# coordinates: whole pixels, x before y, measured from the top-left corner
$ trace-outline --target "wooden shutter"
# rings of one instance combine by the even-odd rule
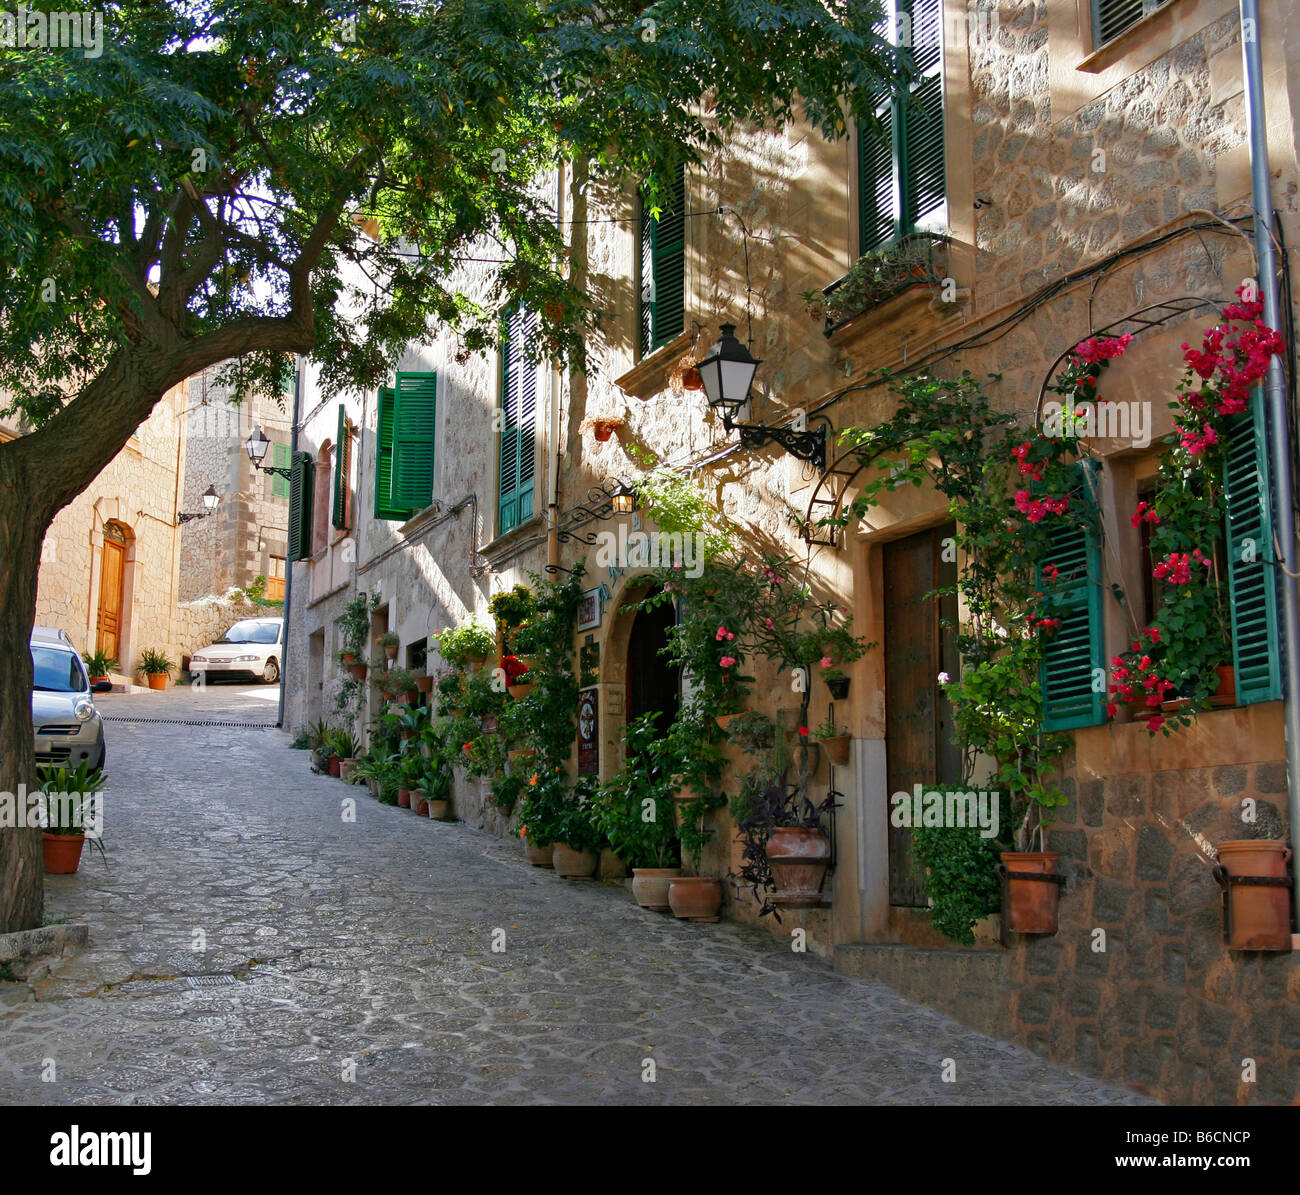
[[[332,525],[339,530],[347,529],[349,525],[349,505],[348,501],[352,437],[344,403],[340,404],[338,412],[338,430],[336,443],[332,515]]]
[[[657,221],[653,218],[643,203],[641,237],[642,257],[641,280],[641,322],[643,355],[653,352],[679,335],[684,329],[686,207],[684,167],[680,167]]]
[[[503,534],[532,517],[535,476],[536,366],[531,358],[536,349],[537,316],[526,308],[517,307],[506,317],[502,348],[500,461],[498,497],[498,534]]]
[[[898,225],[897,212],[893,107],[892,102],[884,105],[877,113],[884,130],[879,134],[868,126],[858,125],[859,253],[866,253],[887,243],[894,238]]]
[[[375,517],[380,520],[397,521],[406,521],[414,511],[394,503],[392,495],[392,473],[394,406],[394,389],[381,386],[378,393],[376,460]]]
[[[943,214],[946,196],[944,150],[944,118],[942,64],[942,0],[910,0],[914,60],[919,76],[896,114],[902,129],[897,141],[900,155],[899,167],[903,234],[910,233]]]
[[[1168,0],[1091,0],[1093,24],[1093,49],[1099,48],[1116,37],[1146,15],[1161,7]]]
[[[310,454],[305,451],[292,454],[291,465],[288,524],[288,560],[296,561],[308,558],[312,555],[312,530],[313,480],[314,465]]]
[[[291,455],[291,450],[288,444],[277,443],[272,444],[272,466],[286,470],[290,467]],[[272,474],[271,495],[273,499],[287,499],[290,495],[290,483],[288,478],[279,474]]]
[[[415,512],[431,505],[435,454],[436,408],[436,373],[398,372],[394,392],[392,471],[392,504]]]
[[[1280,699],[1282,692],[1278,620],[1278,573],[1271,515],[1270,459],[1262,390],[1255,389],[1248,410],[1229,419],[1224,471],[1230,614],[1237,698],[1239,705]]]
[[[1052,526],[1050,550],[1038,566],[1038,586],[1045,595],[1048,616],[1059,619],[1059,627],[1045,639],[1040,674],[1044,730],[1053,731],[1098,724],[1105,720],[1105,685],[1097,692],[1093,679],[1105,671],[1104,633],[1102,623],[1100,538],[1096,528],[1091,476],[1079,465],[1080,486],[1071,498],[1083,503],[1090,519],[1085,526],[1061,523]],[[1057,578],[1050,582],[1042,571],[1046,565],[1055,565]]]

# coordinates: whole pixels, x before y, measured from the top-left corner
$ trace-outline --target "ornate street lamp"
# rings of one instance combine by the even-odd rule
[[[204,509],[200,512],[184,513],[177,513],[176,525],[181,525],[195,519],[207,517],[215,513],[220,501],[220,497],[213,483],[201,496]]]
[[[614,514],[630,514],[635,511],[638,500],[636,490],[625,482],[620,481],[610,496],[610,502]]]
[[[291,477],[291,468],[262,464],[267,452],[270,442],[258,425],[244,444],[249,458],[252,463],[259,471],[271,473],[286,478]]]

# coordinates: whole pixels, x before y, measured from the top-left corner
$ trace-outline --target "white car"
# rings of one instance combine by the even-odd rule
[[[242,620],[233,624],[221,639],[195,653],[191,659],[190,674],[201,678],[204,684],[208,679],[220,676],[250,677],[269,683],[278,683],[281,674],[280,663],[282,659],[283,618],[274,617]]]

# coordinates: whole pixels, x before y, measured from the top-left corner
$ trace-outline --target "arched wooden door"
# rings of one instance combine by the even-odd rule
[[[666,603],[651,610],[640,610],[635,616],[628,642],[626,679],[627,683],[626,717],[629,721],[652,710],[661,714],[655,726],[663,734],[676,717],[680,700],[681,670],[667,661],[661,653],[668,642],[668,629],[675,624],[676,614],[672,603]]]
[[[97,650],[105,652],[113,658],[119,658],[126,552],[125,534],[112,523],[106,525],[102,556],[97,619]]]

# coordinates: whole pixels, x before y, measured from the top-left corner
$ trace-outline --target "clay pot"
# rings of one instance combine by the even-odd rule
[[[822,889],[830,855],[830,842],[820,830],[801,827],[778,827],[771,832],[765,851],[777,887],[770,897],[773,903],[782,907],[810,907],[823,903]]]
[[[153,690],[165,690],[168,682],[168,675],[164,673],[147,674],[146,678],[149,688]]]
[[[423,694],[431,693],[433,688],[435,678],[431,675],[424,675],[416,678],[416,683],[418,691]]]
[[[740,716],[740,713],[715,714],[715,720],[720,729],[725,731],[729,723],[735,718]]]
[[[353,775],[357,762],[355,758],[341,760],[340,765],[339,778],[346,784],[350,784],[354,783],[354,779]]]
[[[335,755],[330,757],[328,764],[329,776],[340,779],[341,775],[342,758]]]
[[[669,881],[668,897],[670,909],[677,918],[697,922],[717,922],[722,900],[721,880],[710,877],[679,877]]]
[[[818,740],[824,747],[831,762],[837,766],[843,766],[848,765],[852,738],[846,735]]]
[[[355,652],[344,651],[340,653],[341,660],[344,666],[350,667],[356,663],[358,658]]]
[[[1227,876],[1286,878],[1291,852],[1284,842],[1275,839],[1226,840],[1217,846],[1219,865],[1216,869],[1216,879],[1226,888],[1229,912],[1227,945],[1229,950],[1291,950],[1291,892],[1289,887],[1279,885],[1257,886],[1229,883]]]
[[[602,421],[595,421],[592,425],[593,431],[595,438],[598,442],[607,442],[611,437],[615,429],[615,425],[611,423]]]
[[[541,868],[553,868],[553,845],[540,846],[525,837],[524,844],[527,861],[533,866]]]
[[[403,788],[399,788],[397,794],[397,802],[399,807],[410,808],[411,802],[411,794],[410,790]]]
[[[429,810],[429,802],[418,790],[411,793],[411,807],[416,816],[427,817]]]
[[[681,877],[681,868],[634,868],[632,890],[638,905],[649,910],[661,912],[670,910],[669,889],[671,881]]]
[[[561,877],[573,879],[588,879],[594,877],[599,861],[598,853],[591,851],[578,851],[563,843],[554,843],[552,859],[554,869]]]
[[[368,667],[365,663],[354,663],[346,666],[353,678],[359,681],[364,681],[367,675]]]
[[[105,675],[98,676],[89,676],[89,683],[93,686],[108,681],[110,678]]]
[[[1210,699],[1211,707],[1228,707],[1236,705],[1235,671],[1232,665],[1221,665],[1216,667],[1216,673],[1218,677],[1218,687]]]
[[[48,874],[72,874],[77,871],[84,846],[85,839],[83,834],[58,835],[49,833],[43,833],[43,847],[44,871]]]
[[[428,803],[428,816],[432,819],[442,821],[451,821],[451,802],[446,799],[430,799]]]
[[[383,645],[383,649],[386,659],[391,661],[396,659],[399,651],[399,645]]]
[[[1051,934],[1057,931],[1058,921],[1060,884],[1011,878],[1006,881],[1006,905],[1003,912],[1006,928],[1011,931],[1028,934]],[[1045,874],[1056,874],[1059,855],[1053,852],[1002,852],[1000,859],[1008,872],[1033,872]]]
[[[682,371],[682,384],[684,389],[692,391],[699,391],[704,389],[704,383],[698,367],[694,366],[690,366]]]
[[[524,684],[513,684],[507,686],[510,696],[516,700],[521,700],[529,695],[533,687],[533,683],[526,683]]]

